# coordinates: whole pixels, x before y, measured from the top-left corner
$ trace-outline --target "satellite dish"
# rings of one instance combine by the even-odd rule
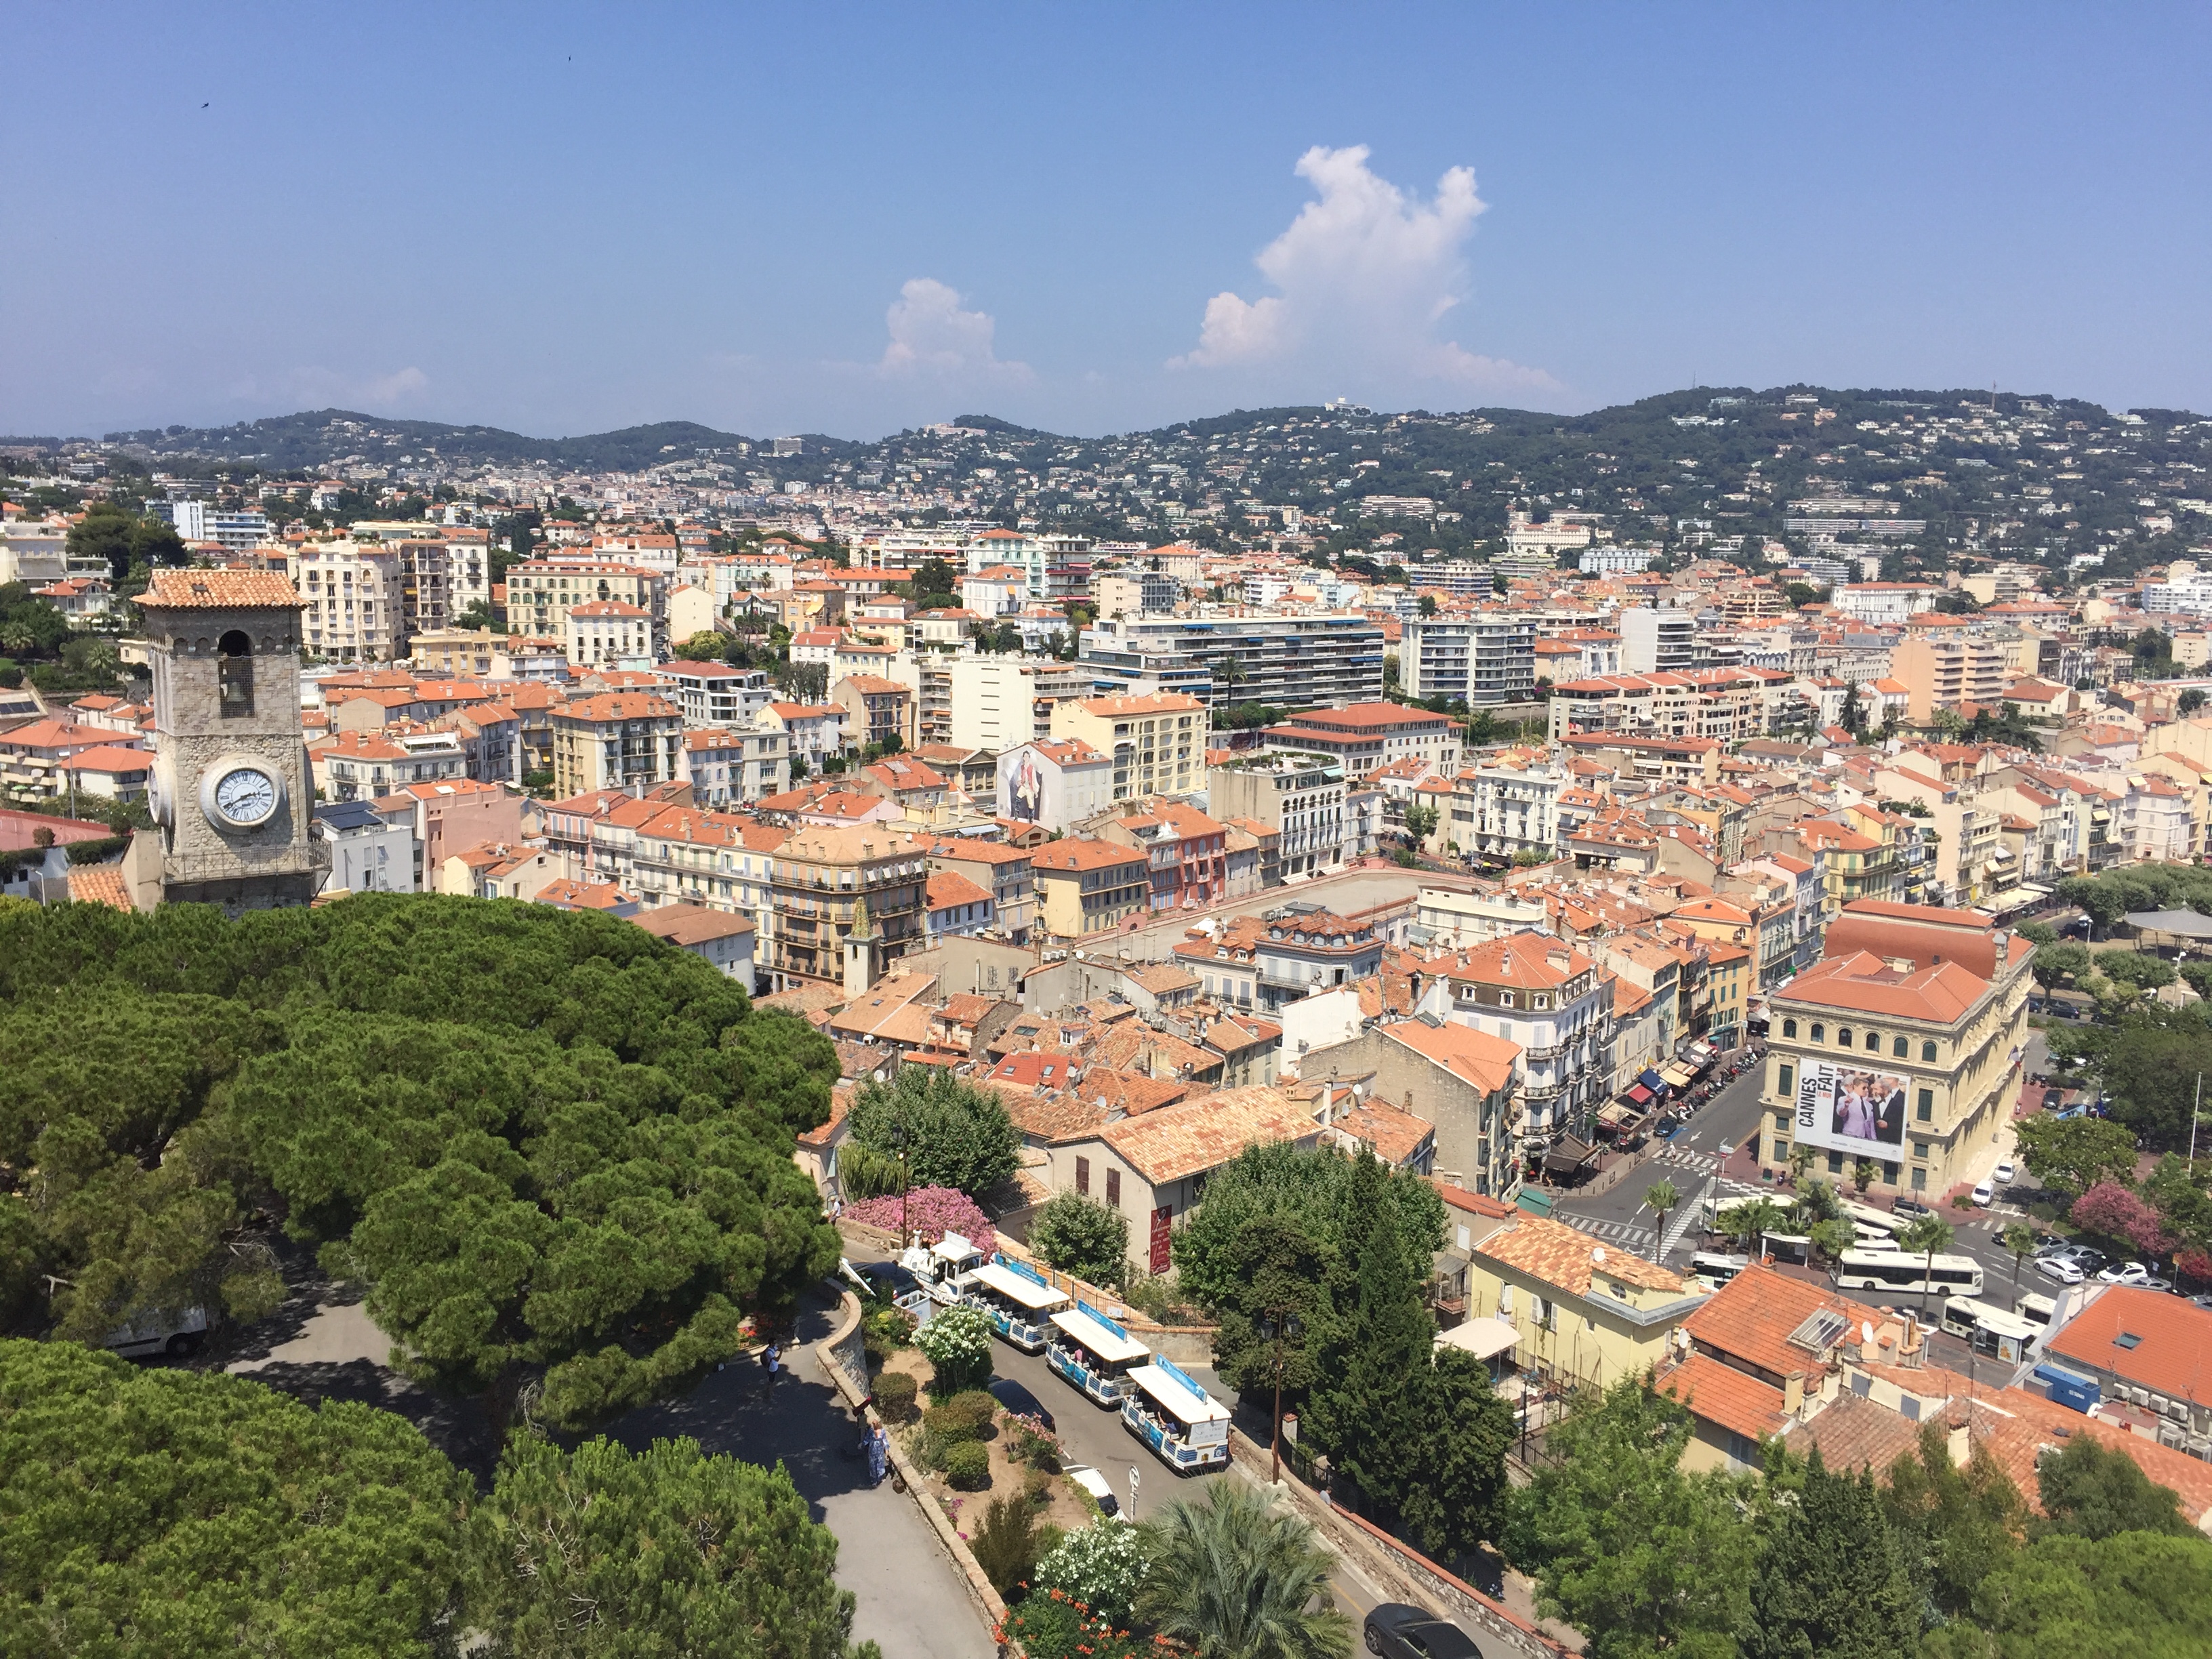
[[[1875,1332],[1870,1322],[1863,1320],[1861,1323],[1862,1342],[1866,1345],[1872,1345],[1875,1336]]]
[[[1601,1264],[1605,1260],[1605,1251],[1602,1246],[1593,1248],[1592,1258],[1595,1262]]]

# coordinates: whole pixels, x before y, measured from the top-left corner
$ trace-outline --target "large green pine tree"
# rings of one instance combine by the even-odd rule
[[[1369,1502],[1395,1513],[1410,1490],[1428,1474],[1423,1466],[1434,1322],[1421,1298],[1419,1283],[1409,1277],[1393,1216],[1378,1206],[1365,1232],[1358,1275],[1357,1306],[1349,1322],[1348,1359],[1340,1386],[1328,1390],[1324,1431],[1334,1462]]]
[[[1752,1623],[1744,1644],[1747,1659],[1887,1659],[1911,1651],[1920,1636],[1923,1603],[1901,1538],[1885,1511],[1870,1473],[1828,1472],[1816,1446],[1795,1491],[1774,1504],[1774,1522],[1751,1583]]]

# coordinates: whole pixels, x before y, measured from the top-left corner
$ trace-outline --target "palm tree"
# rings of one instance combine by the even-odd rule
[[[1810,1245],[1822,1255],[1832,1261],[1838,1260],[1844,1252],[1852,1248],[1856,1235],[1848,1222],[1830,1218],[1814,1222],[1807,1229]]]
[[[1895,1236],[1899,1248],[1908,1254],[1923,1254],[1924,1260],[1923,1285],[1932,1275],[1932,1255],[1947,1248],[1953,1241],[1954,1235],[1952,1226],[1937,1216],[1931,1214],[1917,1217]],[[1924,1288],[1922,1296],[1922,1313],[1924,1318],[1926,1311],[1926,1293]]]
[[[1655,1239],[1652,1260],[1656,1262],[1661,1261],[1664,1242],[1664,1229],[1667,1215],[1680,1203],[1680,1195],[1672,1182],[1663,1179],[1650,1187],[1644,1196],[1642,1206],[1655,1212]]]
[[[2036,1246],[2035,1233],[2026,1224],[2015,1223],[2005,1227],[1999,1236],[1999,1242],[2014,1258],[2013,1277],[2014,1306],[2016,1310],[2020,1303],[2019,1283],[2020,1273],[2024,1260],[2033,1253]]]
[[[1787,1218],[1785,1212],[1778,1205],[1763,1195],[1737,1204],[1730,1212],[1730,1231],[1756,1243],[1752,1254],[1755,1261],[1764,1258],[1764,1239],[1768,1233],[1780,1231]]]
[[[1342,1659],[1352,1651],[1352,1626],[1334,1606],[1328,1588],[1329,1558],[1314,1541],[1310,1526],[1252,1489],[1225,1480],[1215,1483],[1202,1500],[1182,1499],[1141,1527],[1150,1567],[1135,1600],[1138,1617],[1208,1659]]]

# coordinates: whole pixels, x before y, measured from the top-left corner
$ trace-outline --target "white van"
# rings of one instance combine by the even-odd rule
[[[204,1308],[191,1308],[174,1314],[149,1313],[108,1334],[101,1346],[124,1357],[144,1357],[158,1355],[180,1358],[195,1352],[200,1346],[209,1322]]]

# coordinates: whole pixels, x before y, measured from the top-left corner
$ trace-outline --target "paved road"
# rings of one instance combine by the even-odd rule
[[[856,1595],[855,1638],[873,1638],[896,1659],[989,1659],[996,1651],[980,1610],[912,1498],[866,1483],[854,1425],[809,1352],[799,1351],[770,1397],[756,1364],[742,1360],[708,1377],[688,1397],[628,1413],[610,1427],[609,1437],[641,1449],[657,1437],[691,1435],[709,1452],[725,1452],[768,1467],[782,1462],[817,1521],[828,1525],[839,1539],[836,1582]],[[451,1401],[407,1383],[385,1364],[391,1344],[356,1305],[326,1301],[275,1323],[270,1338],[228,1367],[305,1399],[357,1398],[405,1414],[481,1481],[489,1481],[492,1462],[489,1435],[471,1402]],[[817,1299],[802,1310],[799,1335],[808,1344],[826,1334],[832,1322],[829,1306]]]

